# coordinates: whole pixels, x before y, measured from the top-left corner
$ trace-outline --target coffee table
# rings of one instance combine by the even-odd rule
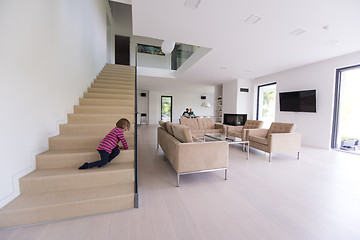
[[[249,159],[249,141],[243,140],[241,138],[230,136],[224,135],[226,134],[216,133],[205,133],[204,136],[204,140],[205,142],[207,137],[208,138],[218,141],[225,141],[229,143],[230,144],[242,144],[247,150],[247,159]],[[247,148],[246,146],[247,144]]]

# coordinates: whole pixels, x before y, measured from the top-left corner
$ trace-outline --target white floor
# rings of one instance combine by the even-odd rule
[[[360,239],[360,156],[341,152],[303,147],[300,160],[296,160],[296,153],[274,154],[271,164],[267,160],[267,155],[254,149],[250,150],[250,160],[246,160],[246,153],[238,146],[231,145],[228,178],[225,182],[223,171],[180,176],[180,187],[176,188],[176,175],[169,162],[165,161],[161,150],[156,152],[156,127],[151,125],[139,127],[139,208],[126,211],[16,229],[0,231],[0,239],[42,239],[51,240],[64,239],[68,240],[111,239],[185,239],[208,239],[248,239],[301,240]]]

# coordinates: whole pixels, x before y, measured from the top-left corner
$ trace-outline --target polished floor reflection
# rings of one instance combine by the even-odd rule
[[[300,160],[296,160],[296,153],[274,154],[271,164],[267,160],[267,155],[254,149],[250,149],[250,159],[246,160],[247,153],[242,151],[241,146],[231,145],[228,180],[224,180],[222,172],[211,172],[181,176],[181,186],[176,188],[176,175],[170,164],[164,158],[161,149],[156,152],[156,125],[142,125],[139,129],[139,208],[125,211],[23,228],[0,231],[0,239],[74,239],[78,240],[99,239],[185,239],[217,239],[250,239],[299,240],[360,239],[360,156],[335,151],[303,147]]]

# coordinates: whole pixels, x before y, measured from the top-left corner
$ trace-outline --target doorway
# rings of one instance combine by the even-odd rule
[[[115,38],[115,64],[128,65],[130,65],[130,38],[128,37],[120,36],[116,35]]]
[[[272,83],[258,86],[257,110],[257,118],[255,119],[263,121],[264,123],[263,127],[265,128],[269,128],[271,124],[271,123],[275,121],[275,114],[276,92],[276,82]]]
[[[360,109],[358,105],[360,101],[360,96],[358,92],[360,88],[360,65],[348,67],[347,68],[337,69],[336,74],[335,97],[334,110],[333,127],[331,147],[354,152],[360,153],[359,149],[360,131],[359,118],[360,120]]]
[[[172,96],[161,96],[161,120],[165,122],[168,121],[172,122]]]

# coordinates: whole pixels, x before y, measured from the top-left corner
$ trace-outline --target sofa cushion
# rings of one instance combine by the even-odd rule
[[[267,146],[268,144],[268,139],[256,136],[252,136],[250,135],[249,137],[250,141],[256,142],[260,144],[265,145]]]
[[[291,133],[295,131],[296,127],[296,125],[291,123],[283,123],[273,122],[270,127],[267,133],[266,138],[268,138],[270,134],[275,133]]]
[[[158,122],[160,126],[163,130],[167,131],[166,124],[166,122],[160,120],[159,122],[158,120]]]
[[[173,130],[172,127],[173,123],[168,121],[169,122],[164,123],[166,124],[166,131],[170,134],[174,136]]]
[[[205,133],[223,133],[223,130],[221,129],[205,129]]]
[[[178,124],[173,124],[172,127],[174,135],[174,137],[178,139],[180,142],[185,143],[193,142],[193,141],[190,129],[189,127],[184,125]]]
[[[183,124],[187,126],[192,130],[193,129],[199,129],[199,125],[196,119],[197,118],[180,118],[179,120],[180,124]]]
[[[211,118],[199,118],[195,120],[199,121],[198,122],[199,128],[202,129],[215,129],[215,124],[213,119]]]
[[[243,128],[246,129],[254,129],[261,128],[263,124],[263,121],[253,120],[247,120],[245,123]]]
[[[191,134],[194,136],[199,137],[203,137],[205,132],[205,130],[203,129],[191,129]]]

